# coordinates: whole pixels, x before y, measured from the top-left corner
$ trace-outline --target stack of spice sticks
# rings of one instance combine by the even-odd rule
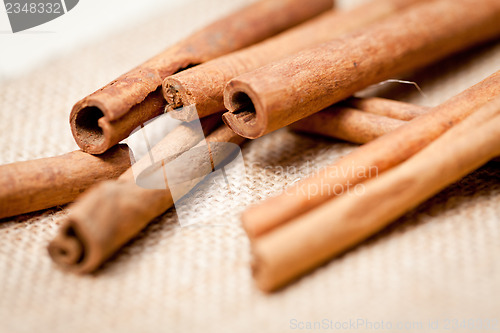
[[[261,0],[197,32],[78,102],[71,112],[70,123],[75,140],[82,150],[58,157],[0,166],[0,219],[73,201],[79,193],[86,191],[70,208],[55,239],[48,246],[50,256],[62,268],[78,273],[92,273],[156,217],[174,205],[172,186],[166,180],[163,188],[149,189],[137,185],[134,175],[151,167],[148,155],[131,166],[128,146],[117,144],[144,123],[165,112],[184,122],[153,147],[150,153],[165,163],[185,158],[192,162],[193,168],[183,175],[189,179],[177,192],[186,194],[204,178],[199,176],[214,169],[232,153],[222,148],[226,142],[238,145],[289,125],[292,130],[340,139],[363,145],[344,158],[287,189],[284,193],[247,209],[242,216],[243,226],[250,239],[254,260],[252,267],[257,286],[266,292],[276,290],[365,239],[416,205],[500,154],[500,71],[440,105],[430,108],[379,98],[353,98],[353,94],[373,84],[415,70],[459,51],[499,37],[500,1],[493,0],[373,0],[347,11],[331,10],[332,0]],[[359,174],[330,171],[354,167],[378,171]],[[190,149],[208,146],[206,160],[189,153]],[[365,185],[363,193],[331,191],[339,186],[347,190],[359,184]],[[200,118],[202,131],[196,130],[196,120]]]

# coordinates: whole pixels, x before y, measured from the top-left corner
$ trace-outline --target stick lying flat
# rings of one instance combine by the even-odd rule
[[[296,131],[310,133],[344,140],[350,142],[363,144],[373,140],[396,129],[406,123],[406,120],[410,120],[427,112],[427,108],[405,103],[379,98],[357,99],[349,99],[344,103],[332,106],[295,123],[289,126]],[[360,106],[364,111],[344,106],[343,104]]]
[[[131,165],[129,151],[127,145],[120,145],[102,155],[95,156],[79,151],[72,152],[59,156],[9,164],[0,166],[0,218],[7,217],[48,208],[73,201],[79,194],[92,185],[103,180],[116,178],[124,172]]]
[[[314,0],[305,2],[301,0],[262,0],[212,24],[180,42],[80,101],[74,106],[70,116],[70,122],[75,140],[82,150],[91,153],[102,153],[126,137],[136,128],[146,121],[162,113],[165,105],[160,87],[164,78],[190,66],[196,65],[263,40],[331,8],[333,0]]]
[[[0,166],[0,218],[6,217],[43,209],[71,202],[82,192],[91,185],[102,180],[116,178],[130,166],[130,159],[127,146],[122,145],[100,156],[94,156],[78,151],[67,154],[62,156]],[[173,158],[190,149],[211,132],[219,123],[221,115],[213,115],[202,120],[202,127],[205,132],[198,132],[195,124],[186,123],[178,127],[172,135],[168,136],[152,149],[151,154],[159,159]],[[357,128],[354,124],[366,118],[364,113],[357,111],[359,115],[339,117],[333,114],[329,123],[336,121],[341,132],[345,132],[353,137],[357,135]],[[389,108],[384,108],[385,112],[396,113],[396,116],[404,116],[404,112],[412,106],[397,102],[366,99],[362,103],[365,110],[378,112],[377,106],[382,103],[388,104]],[[150,165],[150,160],[141,159],[120,178],[129,177],[133,180],[133,174],[139,174]],[[373,125],[372,131],[382,131],[376,127],[376,123],[365,123],[366,126]],[[391,109],[391,105],[399,108],[401,112]],[[316,128],[309,128],[309,132],[314,132]],[[349,139],[349,137],[340,137],[337,134],[337,138]],[[329,135],[326,131],[322,135]]]
[[[169,189],[145,189],[135,184],[131,171],[127,171],[118,181],[102,183],[85,193],[71,208],[70,213],[57,236],[49,245],[48,250],[53,260],[63,268],[78,273],[88,273],[95,270],[126,243],[139,233],[150,221],[164,212],[174,204],[173,199]],[[223,125],[206,138],[210,148],[210,159],[209,164],[224,160],[229,152],[223,149],[217,149],[217,142],[240,144],[245,140]],[[171,146],[157,147],[157,151],[168,152],[179,146],[179,142],[175,140],[175,136],[171,136],[172,140],[163,140],[161,144]],[[204,171],[205,165],[193,165],[193,170],[185,170],[194,174],[199,169]],[[191,182],[182,189],[185,193],[189,192],[197,183]]]
[[[368,178],[373,177],[399,164],[423,148],[455,124],[472,113],[479,107],[487,102],[500,93],[500,72],[497,72],[483,81],[436,107],[427,113],[411,121],[406,125],[371,142],[357,149],[332,165],[286,189],[284,193],[276,197],[268,199],[244,212],[242,216],[243,226],[250,237],[256,237],[310,210],[336,195],[336,188],[340,187],[343,193],[352,187]]]
[[[255,257],[254,276],[260,288],[267,291],[275,289],[351,247],[382,229],[395,219],[437,193],[450,184],[458,180],[500,154],[500,96],[497,99],[485,105],[474,114],[457,125],[410,159],[376,179],[366,182],[363,194],[347,194],[329,202],[254,241],[252,246]]]
[[[372,97],[368,98],[351,98],[342,103],[342,104],[364,111],[395,119],[407,121],[411,120],[428,112],[430,108],[402,102],[378,97]]]
[[[224,97],[226,107],[230,112],[223,114],[224,121],[239,135],[249,138],[256,138],[317,112],[335,103],[372,84],[430,63],[457,51],[500,35],[500,0],[484,0],[479,7],[476,0],[434,0],[415,5],[381,22],[341,38],[304,51],[296,55],[268,65],[254,71],[242,75],[230,81],[226,87]]]
[[[167,110],[172,112],[173,117],[181,120],[188,121],[224,110],[223,91],[227,82],[238,75],[251,71],[274,61],[320,43],[328,41],[342,34],[395,13],[402,9],[422,0],[375,0],[347,12],[330,12],[270,39],[242,50],[224,56],[166,78],[163,84],[163,93],[168,104]],[[196,109],[192,107],[179,108],[179,106],[195,105]]]
[[[295,131],[321,135],[346,141],[361,144],[369,142],[376,138],[392,131],[405,124],[406,121],[399,120],[369,113],[350,108],[333,106],[317,113],[289,126]]]
[[[220,114],[215,114],[200,120],[200,123],[194,122],[186,122],[182,123],[155,145],[148,154],[148,156],[153,156],[156,161],[171,161],[196,145],[207,136],[213,132],[221,123]],[[141,158],[130,168],[120,176],[120,180],[127,180],[133,182],[136,177],[146,169],[150,167],[152,162],[150,158]],[[201,125],[201,131],[198,125]]]

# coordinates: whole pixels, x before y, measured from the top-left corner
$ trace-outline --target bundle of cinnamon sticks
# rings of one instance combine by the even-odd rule
[[[252,269],[258,287],[265,291],[276,290],[370,236],[421,202],[500,154],[500,71],[440,105],[430,108],[379,98],[354,98],[354,94],[370,85],[408,73],[464,49],[500,37],[500,2],[495,0],[372,0],[347,11],[332,9],[332,0],[260,0],[188,37],[75,104],[70,116],[70,124],[75,139],[82,150],[58,157],[0,166],[0,218],[72,202],[80,193],[86,191],[70,207],[58,235],[48,246],[49,255],[61,268],[78,273],[89,273],[97,269],[150,222],[175,204],[175,198],[191,191],[205,176],[225,162],[232,153],[223,143],[238,145],[289,125],[291,130],[339,139],[362,145],[340,161],[287,188],[284,193],[247,209],[242,216],[243,227],[250,238],[254,259]],[[117,145],[137,128],[165,112],[183,122],[136,162],[126,145]],[[151,170],[151,155],[156,159],[159,172],[172,161],[188,161],[193,168],[182,172],[184,181],[180,187],[167,180],[159,188],[144,188],[137,184],[137,175]],[[376,173],[331,172],[354,167],[368,170],[377,169]],[[198,148],[206,148],[205,158],[189,152]],[[359,184],[363,185],[364,192],[349,191]]]

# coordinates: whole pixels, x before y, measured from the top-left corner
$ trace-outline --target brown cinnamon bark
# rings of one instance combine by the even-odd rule
[[[70,213],[57,236],[49,245],[48,250],[52,259],[64,269],[78,273],[89,273],[95,270],[125,244],[139,233],[148,223],[171,207],[174,203],[168,186],[164,189],[148,189],[140,187],[135,183],[130,170],[116,181],[104,182],[85,193],[70,209]],[[219,161],[223,161],[229,152],[223,149],[219,149],[218,142],[227,143],[241,144],[246,140],[238,136],[223,124],[205,139],[209,145],[210,159],[207,164],[216,166]],[[183,142],[175,139],[180,137],[168,135],[172,140],[163,140],[157,150],[163,152],[175,151],[175,147],[184,146]],[[193,163],[193,170],[185,170],[198,177],[197,171],[205,171],[207,160],[200,165]],[[197,182],[186,183],[185,187],[181,189],[177,186],[177,193],[181,190],[187,193],[203,179],[197,177]],[[173,156],[183,157],[178,155],[174,152]],[[198,145],[206,145],[204,141]]]
[[[224,110],[223,91],[227,82],[236,76],[255,69],[304,49],[332,39],[354,29],[391,15],[406,7],[424,0],[374,0],[347,12],[334,12],[326,13],[315,19],[258,44],[216,59],[166,78],[163,84],[163,93],[168,104],[166,109],[172,112],[172,117],[182,120],[188,121]],[[195,105],[197,109],[180,106]]]
[[[369,178],[374,177],[399,164],[423,148],[455,124],[472,113],[478,108],[500,94],[500,71],[472,87],[403,126],[357,149],[332,165],[286,189],[284,193],[276,197],[268,199],[244,212],[242,216],[243,225],[248,235],[252,238],[257,237],[316,207],[338,194],[333,189],[340,187],[342,193]]]
[[[256,138],[294,122],[329,106],[372,84],[423,66],[460,50],[496,37],[500,34],[500,2],[496,0],[481,1],[480,6],[476,0],[436,0],[417,4],[379,23],[314,48],[303,51],[293,56],[260,68],[231,80],[225,88],[224,97],[226,107],[230,112],[223,114],[224,121],[238,134],[248,138]]]
[[[430,108],[389,99],[376,97],[371,97],[367,98],[350,98],[341,104],[361,110],[395,119],[407,121],[411,120],[428,112]]]
[[[126,137],[141,124],[163,112],[165,103],[161,93],[161,84],[165,77],[187,68],[250,45],[265,39],[331,8],[333,4],[333,0],[262,0],[212,24],[185,39],[80,101],[74,106],[70,116],[70,122],[75,140],[82,150],[91,153],[102,153]]]
[[[350,108],[337,106],[333,106],[290,125],[290,128],[296,131],[320,135],[343,140],[354,143],[363,144],[371,141],[398,128],[407,122]]]
[[[364,183],[364,192],[347,194],[326,203],[314,210],[291,221],[287,224],[255,240],[252,245],[255,258],[254,267],[254,276],[259,287],[266,291],[274,290],[360,242],[382,229],[395,219],[437,193],[450,184],[458,180],[500,154],[500,96],[486,104],[478,111],[458,124],[408,160],[378,178]]]
[[[214,131],[222,122],[219,114],[215,114],[208,117],[201,119],[199,124],[196,122],[186,122],[182,123],[155,145],[151,149],[148,156],[153,156],[155,161],[170,161],[189,150]],[[152,164],[151,158],[141,158],[130,168],[120,176],[120,180],[127,180],[132,181]]]
[[[320,135],[343,140],[350,142],[362,144],[373,140],[380,136],[388,133],[405,124],[407,120],[413,119],[428,112],[429,108],[382,98],[373,97],[369,98],[352,98],[310,116],[290,125],[290,128],[296,131]],[[359,109],[352,108],[345,105],[359,106]]]
[[[79,151],[72,152],[59,156],[9,164],[0,166],[0,218],[7,217],[57,206],[73,201],[78,195],[92,185],[103,180],[116,178],[131,166],[131,158],[128,147],[124,145],[120,145],[102,155],[95,156]]]

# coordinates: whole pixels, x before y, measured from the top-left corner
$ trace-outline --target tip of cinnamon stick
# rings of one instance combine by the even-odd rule
[[[178,89],[173,85],[167,82],[166,82],[163,87],[163,94],[165,99],[167,103],[166,110],[169,111],[179,108],[183,106],[183,102]]]
[[[190,122],[199,118],[198,113],[196,106],[193,101],[189,99],[190,93],[185,90],[178,81],[169,81],[174,79],[167,78],[163,84],[163,95],[167,103],[165,108],[165,112],[168,112],[172,118],[186,122]]]
[[[267,125],[267,120],[263,117],[259,117],[259,109],[262,109],[256,94],[246,83],[234,79],[229,82],[224,91],[224,103],[228,112],[223,114],[223,120],[229,128],[242,137],[250,139],[255,139],[265,134],[264,132]]]
[[[262,233],[259,228],[259,225],[256,223],[253,212],[253,206],[246,211],[241,214],[241,220],[242,226],[247,235],[250,240],[252,240],[256,238],[262,234]]]
[[[104,114],[102,110],[95,106],[81,105],[77,104],[72,111],[70,121],[71,129],[76,142],[83,151],[93,154],[100,154],[105,152],[109,147],[106,136],[104,125]]]
[[[273,276],[268,274],[266,270],[266,264],[259,253],[257,241],[253,240],[251,249],[252,253],[251,270],[254,281],[257,287],[263,292],[269,294],[278,290],[283,286],[280,284],[276,284]]]
[[[261,268],[262,264],[258,255],[256,251],[254,246],[252,246],[252,253],[251,270],[255,283],[260,290],[264,292],[268,293],[272,291],[272,289],[267,283],[267,279],[262,278]]]
[[[83,260],[84,252],[83,246],[72,227],[68,225],[63,228],[53,241],[49,242],[48,249],[49,254],[54,261],[55,262],[65,268],[71,267],[77,264]]]

